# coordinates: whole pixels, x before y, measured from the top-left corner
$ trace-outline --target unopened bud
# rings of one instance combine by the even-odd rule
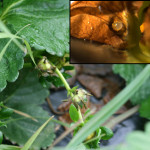
[[[54,71],[53,72],[54,68],[53,67],[48,60],[47,57],[44,56],[39,62],[38,65],[38,67],[41,71],[49,73],[53,73]]]
[[[71,99],[75,102],[74,103],[78,104],[82,109],[83,104],[86,109],[86,104],[85,104],[87,101],[87,96],[91,96],[91,94],[90,94],[83,89],[79,88],[81,89],[77,89],[73,98]]]

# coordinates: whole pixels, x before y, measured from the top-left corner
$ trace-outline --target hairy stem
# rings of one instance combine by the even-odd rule
[[[67,91],[69,92],[70,89],[71,91],[71,89],[69,85],[64,77],[57,67],[56,67],[55,71],[63,83]]]
[[[56,67],[55,71],[63,83],[67,91],[69,92],[71,89],[68,83],[58,68]],[[79,118],[81,121],[81,123],[84,123],[80,109],[79,107],[78,110]],[[72,92],[71,95],[72,99],[74,96]],[[53,66],[55,67],[54,64]]]

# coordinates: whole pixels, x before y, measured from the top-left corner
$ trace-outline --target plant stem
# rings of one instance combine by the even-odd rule
[[[81,120],[81,123],[84,123],[81,112],[79,106],[78,108],[79,120]]]
[[[67,91],[69,92],[70,89],[71,91],[71,89],[69,85],[64,77],[57,67],[56,67],[55,71],[63,83]]]
[[[70,92],[71,89],[68,83],[60,71],[57,67],[53,65],[55,67],[56,67],[55,71],[63,83],[67,91]],[[82,124],[83,123],[84,123],[81,112],[79,106],[78,109],[79,118]],[[72,92],[71,94],[71,98],[75,97],[74,96]]]

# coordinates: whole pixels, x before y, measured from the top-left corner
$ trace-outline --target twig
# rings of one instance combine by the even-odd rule
[[[81,123],[83,122],[80,120],[76,123],[70,128],[66,131],[61,134],[53,143],[50,147],[47,148],[47,150],[50,150],[51,149],[64,138],[71,132]],[[93,110],[92,110],[82,119],[85,119],[95,111]]]
[[[59,130],[61,126],[62,125],[57,125],[55,128],[55,132]]]
[[[15,113],[20,115],[31,119],[36,122],[38,122],[38,120],[31,116],[26,113],[13,109],[13,110]]]
[[[29,118],[36,122],[38,122],[38,120],[33,117],[32,116],[28,114],[15,109],[2,105],[4,106],[1,107],[8,108],[12,109],[14,113],[18,114],[27,118]]]
[[[47,150],[50,150],[51,149],[64,138],[78,126],[81,122],[80,120],[79,122],[75,123],[72,127],[67,130],[68,131],[62,132],[64,133],[60,135],[53,143],[50,147],[49,146]]]
[[[58,115],[62,115],[66,113],[67,112],[60,112],[56,111],[53,107],[50,99],[48,98],[46,98],[46,100],[50,109],[54,114]]]
[[[105,126],[112,129],[112,128],[118,124],[119,123],[128,118],[137,112],[139,108],[139,105],[136,106],[130,109],[124,113],[116,117],[112,117],[109,121],[103,124]]]
[[[139,107],[139,105],[136,106],[127,111],[121,115],[120,115],[117,117],[112,117],[108,123],[107,122],[103,124],[105,126],[112,129],[114,126],[126,119],[134,114],[138,111]],[[75,125],[70,128],[57,138],[54,142],[47,150],[49,150],[62,140],[64,138],[78,126],[81,122],[77,122]],[[94,110],[91,111],[91,112],[86,115],[83,119],[87,118]]]

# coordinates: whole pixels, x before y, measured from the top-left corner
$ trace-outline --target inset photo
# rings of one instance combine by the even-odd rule
[[[150,63],[150,1],[89,1],[70,1],[70,63],[75,63],[73,64],[80,63]]]

